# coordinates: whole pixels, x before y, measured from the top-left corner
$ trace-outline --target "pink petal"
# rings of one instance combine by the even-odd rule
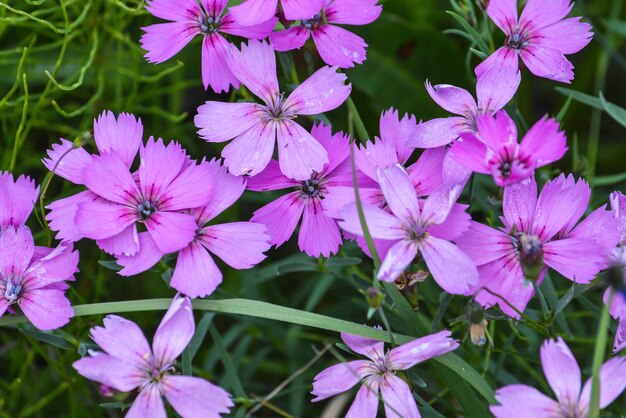
[[[394,369],[399,370],[407,370],[420,363],[432,358],[437,357],[452,351],[459,347],[459,343],[452,338],[452,334],[446,330],[440,332],[422,337],[396,347],[389,351],[387,359]]]
[[[210,176],[204,180],[212,185],[212,196],[207,205],[192,212],[198,217],[200,225],[206,223],[221,213],[237,201],[245,191],[246,183],[242,177],[238,177],[228,173],[227,169],[221,165],[221,160],[211,160],[208,164],[211,170]]]
[[[406,224],[411,224],[414,222],[419,222],[420,216],[420,209],[418,203],[417,196],[412,182],[408,175],[400,165],[397,164],[385,170],[378,170],[378,175],[379,183],[386,201],[393,214]]]
[[[260,223],[266,226],[267,232],[271,238],[269,242],[277,247],[281,245],[291,237],[302,215],[304,208],[304,202],[299,192],[292,192],[273,201],[255,211],[251,221]]]
[[[458,115],[465,115],[467,112],[476,113],[477,109],[476,102],[470,93],[466,90],[452,85],[442,84],[432,86],[428,79],[425,83],[426,89],[433,100],[444,109],[453,114]]]
[[[0,247],[3,251],[0,251],[0,276],[5,280],[14,276],[18,277],[23,276],[30,265],[34,254],[34,241],[29,228],[25,226],[21,226],[16,228],[11,227],[5,228],[0,228]]]
[[[604,409],[622,394],[626,387],[626,379],[622,378],[626,373],[626,358],[622,357],[613,357],[603,364],[600,370],[600,396],[599,403],[600,409]],[[580,396],[579,404],[579,408],[587,410],[590,401],[591,387],[591,379],[586,381]]]
[[[19,226],[24,224],[32,211],[37,201],[39,192],[39,188],[31,178],[23,175],[17,178],[15,182],[13,180],[13,175],[8,172],[4,173],[0,171],[0,227],[5,226]]]
[[[152,238],[149,232],[142,232],[138,234],[139,246],[139,251],[135,254],[131,256],[122,255],[118,255],[116,261],[119,265],[125,267],[117,273],[123,276],[132,276],[148,270],[158,263],[164,255],[162,251],[161,252]]]
[[[554,0],[548,3],[541,0],[528,0],[519,20],[519,25],[522,27],[526,27],[534,29],[539,29],[555,23],[563,19],[571,10],[574,4],[567,0]]]
[[[299,20],[311,18],[321,11],[326,2],[325,0],[282,0],[282,6],[285,17],[288,20]]]
[[[460,237],[456,240],[457,246],[471,258],[477,266],[479,266],[490,263],[515,252],[515,248],[513,244],[512,237],[496,229],[480,223],[471,221],[469,229]]]
[[[512,118],[503,109],[492,115],[481,115],[477,116],[476,121],[477,129],[479,138],[490,148],[497,149],[504,145],[513,144],[517,144],[517,128]]]
[[[229,11],[235,21],[242,26],[248,26],[255,25],[273,18],[276,13],[278,0],[246,0],[241,4],[229,8]]]
[[[182,249],[178,254],[176,265],[170,284],[172,287],[183,294],[193,298],[202,297],[212,294],[222,280],[222,274],[210,255],[200,242],[194,241],[188,246]]]
[[[187,376],[168,375],[164,377],[162,384],[165,393],[165,397],[177,413],[183,417],[195,417],[218,418],[223,414],[227,414],[234,405],[228,393],[220,387],[200,378]]]
[[[372,237],[378,239],[400,239],[405,237],[406,233],[400,220],[396,217],[381,209],[370,204],[363,204],[362,207],[366,225]],[[356,203],[352,203],[343,208],[340,212],[341,220],[339,220],[340,227],[348,232],[361,236],[364,235],[359,218],[357,210]]]
[[[70,319],[74,316],[74,312],[69,301],[63,291],[51,289],[35,289],[25,291],[19,302],[19,305],[24,314],[33,325],[41,330],[50,330],[59,328],[68,323]]]
[[[97,245],[108,254],[115,255],[131,256],[136,254],[140,248],[136,225],[132,224],[127,227],[121,232],[109,238],[98,240]]]
[[[172,363],[184,350],[193,336],[195,329],[195,325],[191,303],[189,298],[178,295],[173,299],[171,304],[160,323],[154,336],[153,343],[153,350],[157,367],[162,367]]]
[[[277,131],[279,165],[281,170],[286,177],[298,180],[309,180],[313,172],[322,172],[326,164],[328,164],[328,154],[322,145],[308,132],[298,124],[290,120],[284,120],[278,123],[278,133]]]
[[[104,153],[115,152],[126,164],[128,168],[132,165],[143,139],[143,126],[141,120],[128,113],[120,113],[117,119],[113,113],[109,111],[105,111],[94,120],[94,139],[100,153]]]
[[[613,354],[616,354],[623,350],[626,346],[626,320],[620,318],[616,333],[613,348]]]
[[[260,173],[249,178],[247,182],[247,189],[258,192],[283,189],[293,187],[298,187],[300,183],[286,177],[280,170],[278,161],[274,160],[270,160],[270,161],[264,170]]]
[[[417,408],[416,402],[411,390],[407,383],[398,377],[392,374],[385,374],[383,382],[380,387],[385,409],[386,418],[420,418],[420,414]]]
[[[398,111],[392,108],[382,113],[380,120],[380,137],[383,142],[392,142],[395,146],[398,162],[402,165],[408,161],[413,151],[412,147],[407,146],[408,141],[414,137],[417,126],[417,122],[414,115],[406,114],[400,119]]]
[[[189,163],[188,158],[185,152],[179,144],[173,141],[169,142],[166,146],[160,138],[156,141],[151,137],[145,145],[140,150],[141,163],[138,171],[141,190],[144,198],[150,200],[161,200],[169,185],[178,177],[185,166]]]
[[[239,85],[239,81],[230,70],[227,61],[227,52],[232,46],[219,33],[213,33],[204,36],[202,44],[202,79],[205,90],[211,87],[214,92],[219,93],[228,91],[231,85],[238,89]]]
[[[461,134],[461,139],[454,143],[449,152],[450,157],[463,166],[475,172],[480,173],[487,174],[491,172],[490,167],[488,164],[488,156],[492,154],[487,146],[476,135],[469,133]]]
[[[324,200],[322,201],[322,205],[327,215],[337,219],[341,218],[340,212],[345,207],[355,202],[355,192],[353,187],[345,186],[334,186],[332,187],[328,187],[328,191]],[[381,206],[384,198],[380,189],[365,188],[359,187],[359,195],[362,203],[367,203],[376,206]]]
[[[505,60],[501,65],[493,66],[482,73],[477,82],[476,88],[478,103],[478,109],[484,113],[497,111],[503,108],[514,96],[517,91],[521,81],[521,74],[518,68],[518,64],[517,60]]]
[[[419,123],[412,137],[407,142],[407,146],[417,148],[434,148],[446,145],[452,142],[459,137],[460,132],[465,131],[466,120],[462,117],[450,117],[448,118],[438,118]]]
[[[263,253],[270,248],[270,236],[266,234],[266,228],[263,224],[251,222],[233,222],[223,224],[206,226],[202,231],[202,235],[200,239],[204,246],[212,253],[216,255],[231,267],[238,269],[246,269],[250,268],[264,260],[266,257]]]
[[[139,193],[136,183],[127,166],[123,159],[114,152],[91,156],[92,160],[91,164],[85,167],[82,173],[85,185],[94,193],[110,201],[122,204],[133,204],[134,200]]]
[[[620,235],[617,222],[612,213],[606,210],[605,206],[597,209],[588,216],[567,235],[568,238],[575,238],[581,240],[594,240],[599,246],[604,247],[602,251],[598,246],[596,251],[605,254],[611,251],[614,247],[620,243]]]
[[[34,261],[28,270],[25,276],[24,285],[31,289],[37,289],[42,288],[54,283],[67,280],[73,280],[74,274],[78,271],[77,267],[78,263],[78,251],[74,251],[71,244],[61,243],[58,247],[54,249],[48,254]],[[0,246],[3,240],[0,237]]]
[[[201,10],[197,0],[147,0],[146,9],[154,16],[166,20],[175,21],[196,20],[197,16],[201,15]]]
[[[351,91],[351,84],[343,84],[347,79],[346,75],[342,73],[338,73],[336,67],[332,67],[324,66],[318,70],[294,90],[284,102],[284,108],[296,114],[303,115],[314,115],[330,111],[340,106],[348,97]]]
[[[278,22],[278,18],[274,17],[254,25],[242,25],[234,20],[230,13],[229,13],[221,17],[219,30],[224,33],[250,39],[264,39],[271,35],[273,30]]]
[[[363,360],[356,360],[349,362],[336,364],[320,372],[314,379],[312,393],[315,397],[311,402],[317,402],[347,391],[360,382],[360,376],[359,369],[367,368],[370,362]]]
[[[343,341],[351,350],[368,358],[373,361],[379,360],[385,355],[384,348],[384,342],[377,340],[342,332],[340,335]]]
[[[522,49],[521,57],[530,72],[538,76],[569,84],[574,79],[573,64],[565,58],[563,54],[558,50],[542,44],[532,44]]]
[[[360,171],[371,179],[378,183],[377,169],[385,169],[399,163],[404,163],[399,160],[396,145],[393,140],[386,140],[375,138],[374,141],[368,141],[364,144],[358,146],[354,153],[354,157],[356,166]]]
[[[564,155],[567,150],[565,133],[559,130],[559,124],[553,119],[548,119],[545,117],[533,125],[523,138],[520,145],[520,152],[532,158],[535,162],[535,167],[541,167],[558,160]]]
[[[458,198],[462,192],[466,182],[456,183],[458,182],[447,182],[440,187],[432,191],[424,203],[422,211],[422,225],[430,226],[443,224],[448,218],[452,210],[455,206]],[[452,227],[467,228],[468,224],[457,218],[453,221],[461,221],[459,222],[451,222],[446,225],[447,233],[456,234],[457,238],[463,232],[463,228],[455,231],[451,230]]]
[[[468,207],[467,205],[457,204],[453,204],[451,209],[447,206],[442,209],[448,212],[444,221],[439,224],[428,226],[428,232],[436,237],[449,241],[454,241],[463,237],[470,227],[471,217],[466,211]],[[433,206],[434,208],[438,206]]]
[[[100,199],[99,197],[88,190],[76,194],[62,199],[54,201],[45,208],[50,210],[46,217],[51,229],[58,232],[55,239],[72,242],[80,240],[83,237],[78,228],[75,222],[76,214],[78,210],[78,204],[82,202],[87,202]]]
[[[195,219],[191,216],[187,214],[174,212],[155,212],[145,222],[146,227],[151,236],[154,240],[159,250],[165,254],[177,251],[185,247],[194,239],[197,226]]]
[[[543,42],[560,51],[564,55],[576,53],[583,49],[591,41],[593,34],[591,31],[592,27],[590,24],[581,22],[581,17],[576,17],[563,20],[545,27],[537,31],[536,34]]]
[[[242,43],[240,53],[234,48],[230,50],[228,61],[230,69],[240,82],[248,88],[253,93],[268,103],[272,102],[279,91],[276,69],[276,61],[274,49],[266,41],[249,40],[247,45]],[[232,7],[231,12],[235,18],[234,11],[237,7]],[[269,5],[265,5],[266,8],[269,9]],[[239,24],[244,24],[240,20]],[[257,0],[248,0],[248,2],[253,1]]]
[[[311,257],[328,257],[332,254],[336,254],[342,242],[341,234],[338,225],[334,219],[324,214],[320,200],[316,198],[310,198],[308,202],[305,206],[301,227],[299,232],[298,241],[299,248]]]
[[[126,414],[125,418],[167,418],[167,414],[163,403],[158,385],[150,384],[140,390],[139,394]]]
[[[586,284],[592,281],[597,273],[605,267],[606,253],[605,249],[596,242],[588,239],[571,238],[551,241],[543,245],[544,257],[545,264],[554,269],[567,278],[577,283],[582,283]]]
[[[579,188],[569,186],[563,175],[546,183],[543,188],[537,202],[532,228],[532,232],[537,235],[543,240],[548,240],[572,221],[574,215],[581,213],[578,209],[583,201],[586,205],[587,194],[581,194]]]
[[[61,144],[52,144],[52,148],[47,151],[48,158],[42,160],[47,169],[59,176],[76,184],[83,184],[82,171],[85,167],[91,163],[91,156],[84,148],[76,146],[73,143],[61,138]]]
[[[533,418],[555,416],[561,415],[561,409],[558,403],[532,387],[520,384],[514,384],[505,386],[497,390],[495,396],[500,405],[490,405],[490,411],[497,418],[509,418],[513,417],[520,418]]]
[[[359,390],[354,401],[344,417],[347,418],[376,418],[378,410],[379,399],[378,398],[378,386],[371,387],[366,383],[364,383]]]
[[[122,359],[113,357],[102,353],[93,353],[91,357],[87,356],[73,363],[73,366],[81,376],[86,378],[111,387],[122,392],[127,392],[133,390],[144,382],[146,377],[142,376],[142,371],[137,369],[135,365]]]
[[[416,242],[407,240],[400,240],[391,247],[387,253],[380,267],[377,275],[378,279],[387,282],[392,282],[400,276],[413,261],[417,255],[418,251],[418,246]]]
[[[493,67],[498,67],[510,69],[511,73],[516,73],[519,67],[518,56],[517,52],[511,48],[501,47],[479,64],[474,71],[477,78],[481,78],[486,71]]]
[[[479,282],[478,277],[478,272],[474,263],[469,257],[454,244],[448,241],[443,240],[430,235],[419,242],[419,249],[429,270],[432,275],[434,280],[446,291],[453,294],[469,294],[476,288]]]
[[[160,23],[141,28],[144,32],[140,40],[141,47],[148,52],[143,56],[151,63],[161,63],[173,57],[185,47],[196,35],[200,33],[197,23],[186,21],[180,22]]]
[[[510,226],[516,226],[517,231],[529,232],[534,221],[535,209],[537,201],[537,185],[534,177],[527,180],[511,185],[504,188],[503,201],[503,213]]]
[[[443,163],[444,159],[447,154],[445,147],[425,149],[416,162],[408,167],[406,170],[413,183],[418,196],[426,196],[442,185],[443,181]]]
[[[518,16],[517,11],[517,0],[496,0],[489,2],[487,12],[489,16],[500,29],[508,35],[513,33],[517,24],[517,20]]]
[[[329,160],[328,165],[324,168],[323,173],[330,176],[333,171],[343,163],[346,163],[350,155],[350,141],[349,136],[340,131],[333,135],[331,127],[322,123],[316,123],[311,130],[311,134],[324,148],[327,152]],[[347,174],[349,181],[352,181],[352,172],[350,164],[348,164],[349,168],[341,170],[342,173]],[[335,177],[339,173],[332,173],[331,177]]]
[[[541,361],[544,373],[549,384],[559,401],[563,405],[574,405],[578,402],[581,386],[581,372],[577,362],[566,343],[559,337],[556,341],[546,340],[541,348]]]
[[[201,129],[198,132],[201,138],[209,142],[224,142],[240,135],[252,128],[260,122],[259,115],[261,110],[258,104],[252,103],[231,103],[212,101],[207,101],[198,108],[198,113],[194,119],[195,126]]]
[[[200,0],[202,6],[209,16],[221,16],[225,9],[228,4],[228,0]]]
[[[100,198],[92,201],[87,201],[78,203],[76,212],[75,223],[81,235],[90,239],[101,240],[109,238],[121,233],[135,222],[138,216],[136,212],[128,207],[113,203]]]
[[[337,24],[360,25],[365,25],[371,23],[377,19],[382,11],[382,5],[376,5],[379,0],[336,0],[329,3],[325,9],[325,14],[328,22]]]
[[[103,327],[97,326],[90,330],[90,336],[94,341],[109,356],[102,356],[105,358],[110,356],[128,363],[138,369],[150,367],[149,361],[152,357],[152,351],[142,331],[136,323],[116,315],[107,315],[103,321]],[[96,356],[96,359],[101,356]]]
[[[213,169],[209,162],[203,161],[198,164],[193,162],[186,166],[180,172],[166,187],[159,201],[159,210],[174,211],[200,207],[206,205],[212,197],[214,191],[214,185],[207,181],[213,173]]]
[[[332,25],[321,25],[311,32],[314,42],[321,57],[324,62],[329,65],[337,66],[341,68],[349,68],[353,67],[355,63],[360,64],[364,62],[366,58],[366,49],[367,45],[362,38],[342,28]]]
[[[310,30],[300,25],[273,32],[270,35],[271,44],[276,51],[287,51],[301,48],[307,41],[311,34]]]
[[[267,165],[271,159],[273,153],[276,135],[276,125],[273,121],[266,123],[259,123],[237,137],[222,150],[222,156],[224,159],[224,164],[232,174],[239,176],[248,175],[252,176],[261,172]]]

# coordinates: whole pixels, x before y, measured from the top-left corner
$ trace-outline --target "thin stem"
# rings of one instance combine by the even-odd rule
[[[358,111],[351,97],[348,97],[346,103],[350,113],[353,115],[354,122],[356,129],[360,142],[364,143],[370,138]]]
[[[609,289],[609,296],[607,301],[603,308],[600,320],[594,353],[592,369],[592,383],[588,418],[598,418],[600,409],[599,401],[600,389],[600,370],[603,362],[606,349],[609,321],[609,307],[611,306],[614,294],[612,288]]]

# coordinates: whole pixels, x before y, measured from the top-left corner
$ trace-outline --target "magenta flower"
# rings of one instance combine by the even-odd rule
[[[223,37],[222,33],[254,39],[262,39],[268,36],[275,27],[277,20],[272,14],[265,20],[252,25],[243,26],[235,22],[230,13],[222,14],[229,0],[203,0],[199,2],[195,0],[149,0],[146,9],[156,17],[169,21],[165,23],[154,24],[143,28],[144,33],[140,40],[143,49],[147,51],[145,58],[152,63],[161,63],[173,57],[197,35],[202,35],[202,80],[206,90],[209,86],[216,92],[228,91],[231,84],[238,89],[239,82],[229,69],[228,50],[234,46]]]
[[[301,181],[308,180],[314,171],[319,173],[328,162],[328,156],[324,147],[294,120],[298,115],[314,115],[334,109],[343,103],[351,92],[351,84],[345,85],[346,76],[336,72],[336,68],[323,67],[301,84],[285,99],[278,86],[275,54],[271,46],[264,42],[250,41],[247,46],[243,43],[241,53],[233,51],[231,70],[244,85],[264,101],[264,105],[253,103],[229,103],[209,101],[199,107],[195,120],[201,137],[210,142],[222,142],[235,138],[221,151],[226,166],[233,175],[257,175],[268,165],[274,151],[274,143],[278,140],[278,155],[280,170],[286,177]]]
[[[533,176],[535,169],[544,166],[560,159],[567,152],[566,137],[555,120],[545,117],[532,126],[519,144],[517,137],[517,129],[514,122],[505,111],[501,110],[493,116],[489,115],[479,116],[476,121],[477,129],[477,134],[469,133],[461,133],[461,140],[455,142],[449,152],[451,157],[455,159],[458,163],[475,172],[492,175],[495,183],[499,186],[506,186],[516,183]]]
[[[396,241],[387,253],[378,271],[378,279],[389,282],[393,281],[421,254],[435,281],[446,291],[453,294],[467,294],[472,292],[478,283],[478,273],[472,260],[451,241],[459,237],[469,225],[469,217],[465,218],[459,217],[459,222],[445,223],[457,198],[450,199],[449,193],[433,193],[420,205],[413,183],[407,174],[399,164],[388,169],[378,171],[379,183],[391,213],[367,203],[362,206],[368,228],[372,238]],[[343,220],[339,221],[339,225],[346,231],[360,236],[364,236],[355,203],[341,210]]]
[[[176,359],[188,345],[195,331],[195,326],[190,299],[177,296],[173,300],[171,305],[162,320],[155,334],[151,348],[140,328],[133,322],[115,315],[107,315],[104,320],[104,327],[95,327],[91,329],[91,337],[103,351],[99,352],[90,350],[89,355],[77,361],[73,365],[80,375],[122,392],[128,392],[138,388],[139,393],[127,413],[126,418],[158,417],[166,418],[166,411],[162,399],[163,395],[176,412],[184,418],[201,416],[215,418],[228,413],[233,404],[229,394],[221,388],[201,378],[173,374]]]
[[[351,350],[368,358],[368,360],[358,360],[337,364],[326,369],[316,376],[313,383],[314,403],[347,391],[360,382],[363,383],[345,417],[350,418],[373,418],[377,416],[379,401],[378,395],[380,391],[387,417],[419,418],[420,416],[412,391],[406,382],[398,376],[397,372],[409,369],[422,362],[455,350],[459,346],[458,342],[452,339],[450,331],[443,331],[411,341],[384,352],[384,342],[349,334],[341,333],[342,340]]]
[[[573,64],[563,56],[578,52],[590,42],[593,35],[591,31],[591,25],[581,22],[579,17],[563,19],[571,10],[574,4],[567,0],[555,0],[548,3],[542,0],[529,0],[518,20],[517,0],[491,0],[487,10],[488,14],[494,22],[506,35],[505,45],[501,47],[474,69],[478,78],[492,66],[503,66],[518,69],[518,55],[531,73],[541,77],[548,78],[560,82],[569,83],[574,79]]]
[[[559,337],[556,341],[546,340],[541,348],[541,360],[545,376],[556,397],[556,401],[530,386],[523,384],[515,384],[504,386],[496,391],[495,396],[499,404],[490,406],[490,410],[496,418],[525,417],[587,417],[591,393],[591,379],[587,380],[581,390],[581,369],[566,343]],[[626,357],[614,357],[603,364],[600,371],[600,409],[605,408],[615,400],[626,388],[626,381],[623,377],[626,372]]]
[[[74,312],[64,292],[68,288],[64,281],[74,281],[73,275],[77,272],[78,252],[72,250],[72,245],[62,244],[56,248],[36,247],[29,229],[24,225],[15,227],[9,226],[0,228],[0,317],[8,310],[12,312],[13,305],[17,305],[33,325],[42,330],[49,330],[58,328],[68,323],[70,318],[74,316]]]
[[[311,134],[328,151],[329,161],[320,172],[314,172],[308,180],[302,181],[291,180],[281,173],[276,161],[272,160],[263,172],[249,179],[248,189],[256,191],[278,190],[288,188],[297,189],[256,210],[251,221],[265,224],[271,237],[270,243],[278,247],[288,240],[293,234],[298,223],[302,219],[298,239],[299,248],[307,254],[314,257],[335,255],[342,242],[340,230],[335,220],[324,213],[324,204],[329,187],[348,186],[352,184],[351,164],[349,160],[349,137],[342,132],[332,135],[331,127],[321,124],[313,126]]]
[[[264,22],[274,17],[277,11],[278,0],[244,0],[243,4],[228,8],[235,21],[242,25],[248,26]],[[293,20],[308,19],[314,16],[322,7],[326,0],[281,0],[283,14],[287,20]]]
[[[613,192],[610,196],[610,201],[611,209],[618,225],[618,229],[620,236],[619,242],[617,247],[608,247],[606,252],[608,259],[608,263],[612,264],[617,267],[623,269],[626,267],[626,197],[620,192]],[[610,312],[613,318],[620,318],[620,327],[623,321],[621,320],[626,318],[626,301],[624,291],[608,288],[604,295],[604,302],[608,303],[609,293],[611,290],[613,293],[612,303],[610,307]],[[624,282],[626,285],[626,271],[624,274]],[[626,331],[623,335],[626,336]]]
[[[210,186],[211,192],[209,203],[205,206],[187,211],[195,219],[196,225],[195,236],[190,243],[179,251],[176,264],[170,284],[176,290],[190,297],[203,297],[211,294],[222,281],[222,274],[212,257],[211,253],[217,256],[234,269],[248,269],[265,259],[264,252],[270,248],[269,237],[266,233],[266,227],[260,223],[248,222],[237,222],[209,225],[210,221],[229,207],[243,194],[246,185],[244,179],[228,174],[216,159],[207,163],[207,171],[203,181]],[[149,232],[143,232],[139,234],[140,251],[133,256],[118,255],[117,263],[124,267],[119,273],[124,276],[137,274],[150,268],[158,262],[164,255]]]
[[[19,177],[14,181],[13,175],[9,172],[0,172],[0,228],[10,226],[17,227],[25,224],[36,203],[39,193],[39,188],[32,179],[23,175]]]
[[[477,81],[476,88],[477,102],[467,90],[455,86],[444,84],[432,86],[427,79],[426,84],[426,89],[433,100],[445,110],[457,116],[442,118],[436,118],[419,124],[407,143],[408,146],[418,148],[430,148],[444,146],[456,140],[462,132],[476,132],[476,119],[482,115],[491,115],[504,107],[515,94],[519,86],[521,79],[520,70],[510,71],[499,66],[492,68],[481,76]]]
[[[520,318],[515,309],[522,313],[534,293],[533,287],[525,278],[541,281],[548,268],[552,268],[568,279],[578,283],[588,284],[607,264],[606,259],[607,249],[615,246],[619,239],[616,223],[611,213],[602,206],[577,225],[587,208],[591,191],[587,183],[562,174],[557,178],[546,183],[537,199],[537,186],[534,177],[504,188],[502,221],[505,226],[499,230],[474,222],[467,231],[456,241],[459,247],[467,253],[477,265],[480,278],[480,287],[474,299],[486,308],[497,304],[509,317]]]
[[[621,318],[620,318],[616,332],[613,349],[613,353],[618,353],[623,350],[626,346],[626,320]]]
[[[309,18],[302,20],[299,25],[293,26],[281,31],[273,32],[270,36],[271,43],[276,51],[287,51],[301,48],[311,36],[321,57],[326,64],[346,68],[353,67],[355,63],[360,65],[366,58],[366,49],[367,45],[362,38],[336,25],[340,24],[353,25],[365,25],[373,22],[378,18],[382,10],[382,6],[376,6],[377,0],[325,0],[324,4]]]

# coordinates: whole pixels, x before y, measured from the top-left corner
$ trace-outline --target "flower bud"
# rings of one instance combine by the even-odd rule
[[[523,233],[518,234],[519,246],[519,259],[525,279],[533,281],[537,280],[544,266],[544,256],[542,244],[537,236]]]
[[[368,304],[370,308],[375,309],[380,308],[383,304],[384,299],[385,295],[377,288],[373,287],[369,287],[364,293]]]
[[[485,313],[481,305],[471,300],[467,305],[465,315],[469,325],[470,339],[474,345],[483,346],[486,342],[486,328],[488,324],[487,320],[485,318]]]

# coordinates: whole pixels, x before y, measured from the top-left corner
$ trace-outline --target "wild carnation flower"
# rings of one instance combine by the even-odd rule
[[[229,394],[218,386],[198,377],[175,375],[175,361],[189,343],[195,331],[195,326],[191,304],[189,299],[178,296],[173,299],[171,305],[162,320],[155,334],[151,348],[140,328],[133,322],[115,315],[107,315],[104,320],[104,327],[95,327],[91,329],[91,338],[101,347],[102,352],[90,350],[89,355],[75,362],[73,366],[82,376],[122,392],[128,392],[138,388],[139,394],[126,414],[126,418],[160,417],[165,418],[166,412],[162,398],[164,396],[176,412],[183,418],[202,416],[216,418],[229,412],[233,404]]]
[[[228,8],[233,17],[239,24],[248,26],[263,22],[275,16],[278,4],[278,0],[244,0],[243,4]],[[284,15],[287,20],[291,20],[308,19],[315,15],[322,7],[326,0],[281,0],[282,10]]]
[[[33,325],[42,330],[49,330],[58,328],[68,323],[70,318],[74,316],[72,308],[64,293],[67,288],[65,281],[74,281],[73,274],[77,272],[78,252],[72,250],[72,245],[62,244],[56,248],[36,247],[29,229],[23,226],[5,226],[0,229],[0,317],[8,310],[12,312],[13,305],[17,305]]]
[[[546,183],[537,199],[537,184],[533,178],[504,188],[502,221],[505,226],[499,230],[474,222],[470,227],[456,242],[472,259],[478,267],[481,285],[474,299],[485,308],[497,304],[508,316],[519,318],[515,308],[522,313],[535,292],[528,280],[541,282],[548,268],[552,268],[568,279],[578,283],[586,284],[593,280],[596,274],[606,267],[607,248],[614,247],[619,239],[616,223],[611,213],[602,206],[577,225],[587,208],[591,191],[587,183],[562,174],[557,178]]]
[[[476,121],[477,133],[460,133],[461,140],[455,142],[449,152],[451,157],[462,165],[475,172],[492,175],[495,183],[501,187],[513,184],[532,176],[535,169],[544,166],[560,159],[567,152],[566,137],[555,120],[545,117],[532,126],[519,144],[517,137],[517,129],[513,121],[504,110],[497,112],[494,116],[488,115],[478,116]]]
[[[380,391],[387,417],[419,418],[420,416],[412,391],[408,385],[397,373],[409,369],[422,362],[455,350],[459,346],[458,342],[452,339],[450,331],[442,331],[412,341],[384,352],[384,342],[349,334],[341,333],[341,338],[351,350],[368,358],[368,360],[356,360],[331,366],[317,375],[314,380],[312,393],[315,397],[312,402],[320,401],[349,390],[361,381],[363,383],[345,417],[352,418],[377,417],[379,401],[378,395]]]
[[[13,175],[9,172],[0,172],[0,228],[10,226],[17,227],[25,224],[36,203],[39,193],[39,188],[32,179],[23,175],[19,177],[14,181]]]
[[[607,247],[608,262],[614,266],[618,272],[621,271],[623,276],[623,281],[620,285],[620,289],[611,287],[604,293],[604,302],[608,303],[609,292],[613,292],[612,302],[610,308],[610,312],[614,319],[620,318],[620,325],[626,317],[626,295],[624,289],[626,289],[626,197],[620,192],[613,192],[610,196],[610,203],[614,218],[616,219],[620,236],[618,247]]]
[[[275,54],[271,46],[264,42],[250,41],[247,46],[242,44],[241,53],[233,51],[231,70],[244,85],[264,101],[264,105],[253,103],[229,103],[210,101],[199,107],[195,120],[200,136],[210,142],[222,142],[235,139],[221,151],[226,166],[233,175],[256,175],[268,165],[274,151],[274,143],[278,140],[278,156],[281,172],[289,178],[302,181],[309,179],[314,171],[319,173],[328,162],[327,153],[323,146],[294,120],[298,115],[315,115],[334,109],[343,103],[350,94],[351,84],[345,85],[346,76],[336,72],[336,68],[327,66],[320,69],[295,89],[287,98],[280,92],[277,79]]]
[[[270,248],[269,237],[266,233],[266,227],[260,223],[248,222],[234,222],[211,225],[208,223],[233,204],[244,192],[246,184],[242,178],[233,176],[215,159],[207,163],[207,171],[203,181],[210,186],[211,196],[207,205],[187,211],[196,221],[195,237],[187,246],[179,251],[176,264],[170,284],[176,290],[190,297],[203,297],[212,293],[222,280],[222,274],[212,257],[211,253],[217,256],[230,266],[237,269],[248,269],[261,262],[266,257],[263,253]],[[125,268],[118,273],[125,276],[137,274],[150,268],[160,260],[164,255],[148,231],[139,233],[140,251],[133,256],[118,255],[117,263]]]
[[[442,118],[437,118],[420,123],[406,145],[417,148],[430,148],[444,146],[456,140],[462,132],[476,132],[476,119],[481,115],[488,115],[493,114],[504,107],[516,93],[521,80],[520,70],[510,71],[498,66],[490,69],[479,78],[476,85],[477,102],[467,90],[455,86],[444,84],[432,86],[427,79],[426,84],[426,89],[433,100],[445,110],[457,116]]]
[[[145,56],[150,63],[161,63],[173,57],[197,35],[202,35],[202,78],[205,89],[211,88],[216,92],[228,91],[231,84],[238,89],[239,82],[229,69],[228,50],[234,46],[222,36],[222,33],[254,39],[262,39],[268,36],[276,25],[277,19],[270,15],[264,20],[252,25],[243,26],[234,21],[230,13],[223,13],[227,5],[228,0],[164,0],[149,0],[145,8],[154,16],[171,22],[155,24],[141,28],[145,32],[141,39],[141,46],[148,52]]]
[[[574,79],[573,67],[572,63],[566,59],[564,55],[576,53],[586,46],[592,39],[591,25],[581,22],[579,17],[564,19],[574,6],[569,0],[555,0],[547,2],[543,0],[528,0],[521,15],[518,20],[517,0],[491,0],[487,9],[487,13],[494,22],[506,35],[505,44],[475,68],[475,73],[479,77],[492,66],[500,66],[511,67],[518,70],[518,55],[530,71],[537,76],[551,79],[560,82],[569,83]]]
[[[469,217],[456,216],[454,222],[446,222],[457,197],[451,199],[449,193],[433,193],[420,205],[411,179],[401,166],[396,165],[384,171],[379,169],[378,173],[380,186],[391,213],[367,203],[362,205],[366,223],[372,238],[396,241],[387,253],[378,272],[378,278],[391,283],[413,262],[417,255],[421,254],[435,281],[446,291],[453,294],[467,294],[472,292],[478,283],[478,273],[472,260],[451,241],[459,237],[469,225]],[[355,203],[348,206],[341,211],[342,219],[338,224],[349,233],[364,236]]]
[[[616,332],[613,349],[613,353],[618,353],[623,350],[626,346],[626,319],[620,318]]]
[[[556,341],[546,340],[541,348],[541,361],[546,379],[549,385],[556,396],[556,401],[530,386],[522,384],[514,384],[505,386],[497,390],[495,394],[498,405],[493,405],[489,408],[496,418],[525,417],[541,417],[570,418],[587,417],[591,394],[592,379],[587,380],[581,390],[581,369],[566,343],[559,337]],[[623,377],[626,372],[626,357],[614,357],[603,364],[600,371],[600,409],[605,408],[615,400],[626,388],[626,381]]]
[[[353,67],[355,63],[360,64],[367,58],[365,49],[367,45],[362,38],[336,25],[336,24],[357,25],[365,25],[373,22],[378,18],[382,10],[382,6],[376,6],[377,0],[326,0],[322,6],[309,18],[300,21],[299,25],[293,26],[281,31],[273,32],[270,36],[271,43],[276,51],[286,51],[301,48],[311,36],[324,63],[345,68]]]
[[[285,195],[255,211],[252,221],[261,223],[267,226],[271,239],[270,243],[278,247],[290,238],[302,217],[302,221],[298,237],[298,244],[301,250],[313,257],[328,256],[337,252],[342,240],[339,228],[335,220],[324,213],[324,204],[329,187],[352,185],[352,172],[349,157],[349,137],[341,132],[333,135],[330,127],[319,123],[312,128],[311,135],[322,144],[328,153],[329,161],[320,172],[314,172],[308,180],[300,181],[291,180],[281,173],[276,161],[272,160],[263,172],[249,179],[248,189],[256,191],[278,190],[288,188],[295,188],[296,190]]]

